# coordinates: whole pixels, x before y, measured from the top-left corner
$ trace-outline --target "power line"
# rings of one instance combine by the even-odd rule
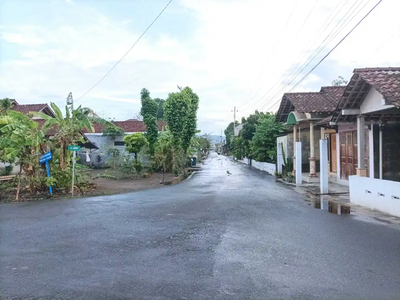
[[[334,46],[316,65],[299,80],[288,92],[290,92],[295,88],[310,74],[330,55],[352,32],[358,27],[360,23],[362,23],[369,14],[383,1],[379,0],[357,24]],[[280,99],[271,106],[268,108],[270,109],[280,101],[282,99]]]
[[[171,0],[170,0],[166,5],[156,17],[145,30],[134,43],[128,50],[113,66],[103,77],[86,92],[76,100],[74,101],[76,102],[78,101],[85,96],[92,90],[101,82],[105,79],[108,75],[128,54],[136,45],[146,33],[150,28],[158,19],[170,4],[173,1]]]
[[[356,13],[355,12],[359,6],[362,2],[353,10],[347,18],[346,17],[356,4],[360,0],[357,0],[351,7],[347,12],[335,26],[332,30],[328,35],[318,47],[303,64],[302,66],[297,69],[293,75],[289,79],[284,82],[284,86],[279,89],[270,97],[268,99],[261,108],[265,108],[268,104],[270,100],[274,99],[274,98],[285,90],[285,85],[290,85],[302,72],[313,60],[314,58],[318,56],[335,37],[340,33],[341,29],[351,22],[359,13],[365,7],[367,3]],[[344,19],[344,23],[340,25]],[[355,14],[352,16],[353,12]]]
[[[255,86],[254,85],[250,92],[242,103],[237,106],[238,107],[242,107],[246,102],[254,90],[255,87],[258,83],[262,76],[266,68],[270,63],[271,61],[271,56],[270,59],[268,59],[264,65],[260,74],[256,82]],[[297,6],[298,2],[298,0],[297,0],[294,6],[292,11],[287,20],[284,27],[283,32],[284,34],[286,31],[286,29],[290,21]],[[279,36],[276,42],[272,51],[272,56],[274,56],[277,46],[280,42],[282,38],[283,35],[279,35]],[[258,88],[257,92],[248,100],[251,100],[258,94],[259,90]]]
[[[297,69],[299,65],[299,63],[288,68],[280,77],[275,83],[271,85],[271,87],[267,92],[267,93],[262,96],[254,105],[258,105],[262,100],[264,98],[271,93],[274,89],[277,83],[279,83],[285,76],[288,77],[292,76],[293,74],[303,67],[305,63],[311,60],[311,62],[314,57],[313,54],[320,48],[322,43],[320,43],[320,44],[314,51],[306,60],[306,61],[302,66]],[[317,32],[318,36],[314,41],[311,48],[313,48],[313,47],[322,35],[327,28],[328,28],[335,18],[344,7],[348,1],[346,1],[342,0],[342,1],[338,3],[334,9],[320,28],[321,29]],[[307,54],[306,54],[298,61],[302,61],[305,58]],[[332,34],[332,32],[336,27],[328,34],[327,38],[328,36]],[[344,2],[342,6],[340,8],[339,7],[342,2]],[[245,109],[241,109],[244,110],[252,110],[249,108]],[[334,14],[337,9],[338,7],[339,9],[335,14]],[[325,38],[324,42],[327,39]],[[312,55],[313,56],[313,58],[311,59]],[[297,77],[297,73],[295,77]],[[288,74],[287,76],[285,75]]]
[[[362,2],[353,10],[347,18],[346,17],[353,8],[354,6],[359,0],[357,0],[342,18],[335,26],[332,30],[320,45],[310,56],[296,72],[296,73],[292,75],[289,79],[284,82],[283,85],[290,85],[302,72],[326,47],[339,33],[343,27],[344,27],[353,20],[356,15],[358,15],[361,10],[365,7],[367,3],[356,13],[354,15],[348,22],[348,20],[351,16],[356,10]],[[282,92],[286,87],[282,87],[275,92],[264,104],[261,108],[265,108],[269,101],[269,100],[274,98]],[[339,26],[343,19],[345,23]],[[331,37],[332,33],[334,35]],[[336,29],[338,27],[340,28]]]

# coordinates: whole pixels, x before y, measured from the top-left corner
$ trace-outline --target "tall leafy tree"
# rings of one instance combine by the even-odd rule
[[[158,137],[158,127],[157,122],[158,106],[157,102],[150,97],[150,93],[145,87],[141,91],[141,103],[142,105],[141,110],[141,114],[143,117],[143,121],[146,126],[146,137],[148,141],[150,154],[152,157],[154,154],[154,147]]]
[[[186,87],[178,92],[169,94],[169,96],[165,103],[164,110],[164,115],[171,133],[174,147],[174,164],[175,166],[179,165],[178,160],[184,161],[186,159],[186,155],[189,148],[192,137],[196,134],[197,118],[197,113],[199,102],[198,96],[188,87]],[[178,155],[179,153],[183,153],[179,159]],[[183,166],[183,163],[179,164]]]
[[[232,143],[234,136],[234,128],[239,125],[238,121],[235,121],[235,125],[234,122],[231,122],[224,131],[224,132],[226,139],[226,144],[228,151],[231,150]]]
[[[145,136],[141,133],[133,133],[135,134],[131,134],[124,137],[124,142],[126,149],[129,153],[133,153],[135,157],[135,161],[137,165],[138,163],[138,154],[144,146],[148,145],[148,142]]]
[[[157,104],[158,105],[157,116],[157,120],[164,120],[164,107],[165,101],[164,99],[156,98],[154,100]]]
[[[275,114],[265,114],[256,127],[256,130],[252,139],[250,143],[250,147],[252,156],[255,160],[262,162],[269,162],[273,163],[276,162],[276,136],[284,131],[284,126],[280,123],[275,123]]]
[[[197,127],[197,112],[199,105],[199,97],[194,93],[190,87],[186,87],[180,92],[183,94],[184,98],[187,103],[187,113],[185,117],[183,130],[182,137],[182,147],[185,154],[190,146],[191,139],[195,136]]]

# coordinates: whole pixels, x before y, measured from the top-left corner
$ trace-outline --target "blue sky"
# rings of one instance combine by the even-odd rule
[[[202,131],[217,134],[234,118],[231,112],[234,105],[239,107],[238,119],[258,109],[275,111],[281,96],[347,33],[350,28],[378,1],[372,0],[295,0],[275,1],[253,0],[173,0],[170,6],[126,58],[95,89],[76,103],[93,108],[102,116],[122,120],[135,117],[140,109],[139,94],[142,87],[148,88],[152,96],[165,98],[179,86],[189,86],[200,96],[200,105],[198,126]],[[69,91],[78,98],[97,82],[128,49],[166,4],[167,0],[86,0],[1,0],[0,5],[0,51],[0,97],[14,98],[21,103],[40,103],[53,101],[63,106]],[[400,30],[397,13],[400,9],[399,0],[385,0],[299,87],[295,91],[316,91],[340,75],[348,79],[355,67],[400,66]],[[288,84],[288,74],[305,62],[327,37],[327,43],[304,70]]]

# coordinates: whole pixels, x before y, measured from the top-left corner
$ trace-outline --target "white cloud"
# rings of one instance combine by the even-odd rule
[[[265,1],[261,0],[197,1],[182,0],[171,5],[162,17],[168,20],[178,18],[184,13],[193,16],[189,24],[179,23],[182,28],[188,25],[196,29],[186,36],[170,33],[157,34],[153,28],[95,90],[78,102],[84,105],[95,105],[94,109],[106,111],[116,118],[133,117],[139,108],[138,98],[141,87],[147,87],[153,95],[164,97],[176,90],[176,85],[191,86],[200,97],[199,124],[205,132],[217,132],[233,119],[231,111],[234,105],[239,107],[238,119],[249,114],[257,108],[274,109],[284,91],[300,79],[374,4],[369,2],[314,0]],[[98,81],[129,48],[148,24],[150,19],[138,23],[135,16],[129,19],[106,15],[89,6],[77,3],[63,6],[63,16],[55,18],[51,27],[29,24],[14,26],[2,25],[1,41],[18,45],[20,58],[0,62],[0,92],[6,96],[17,98],[22,102],[37,102],[49,95],[66,95],[72,91],[77,98]],[[400,33],[393,36],[398,27],[396,12],[400,10],[400,3],[394,0],[386,0],[332,54],[296,90],[318,89],[318,85],[327,85],[339,75],[349,78],[354,67],[399,65]],[[324,50],[296,77],[292,71],[301,66],[331,31],[340,29]],[[352,7],[361,11],[345,27],[334,27]],[[60,96],[56,101],[63,104],[65,96]]]

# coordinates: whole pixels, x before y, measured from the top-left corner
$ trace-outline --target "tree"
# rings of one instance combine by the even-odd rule
[[[142,105],[141,110],[141,114],[143,117],[143,121],[146,126],[146,137],[149,143],[149,150],[151,157],[154,153],[154,147],[158,137],[158,128],[157,121],[158,105],[155,100],[151,99],[149,91],[145,87],[141,91],[141,103]]]
[[[83,108],[80,106],[71,113],[67,106],[65,109],[65,119],[59,107],[54,103],[52,101],[50,105],[55,114],[55,117],[50,116],[40,112],[32,112],[31,115],[40,117],[45,120],[42,130],[47,132],[50,128],[56,132],[52,135],[52,139],[56,142],[59,158],[59,164],[61,171],[65,170],[69,163],[71,156],[70,151],[67,151],[67,146],[75,144],[79,141],[84,142],[82,130],[86,129],[91,132],[94,132],[93,123],[95,122],[104,125],[109,125],[111,123],[97,116],[88,108]]]
[[[240,133],[240,135],[243,139],[244,155],[251,158],[250,146],[250,142],[252,139],[261,120],[265,115],[263,112],[259,112],[256,110],[254,114],[251,114],[247,119],[242,117],[242,121],[243,127]]]
[[[168,131],[162,133],[159,137],[156,144],[155,149],[155,154],[153,158],[153,162],[155,167],[163,171],[163,177],[162,182],[164,182],[164,176],[167,171],[171,171],[175,168],[173,164],[174,160],[173,156],[174,154],[174,148],[173,141],[171,133]]]
[[[256,130],[252,139],[250,143],[250,147],[252,158],[258,161],[263,162],[269,162],[273,163],[276,162],[276,136],[284,131],[284,126],[280,123],[275,123],[275,115],[267,113],[260,121],[259,125],[256,126]]]
[[[124,142],[126,149],[129,153],[133,153],[135,157],[135,161],[137,165],[138,163],[138,154],[143,147],[149,144],[146,138],[143,134],[139,133],[133,133],[135,134],[131,134],[124,137]]]
[[[190,145],[191,140],[195,135],[197,131],[197,112],[199,104],[199,97],[193,92],[191,88],[187,87],[180,92],[184,95],[184,97],[187,103],[187,113],[184,120],[184,126],[182,136],[182,146],[184,153],[186,153]]]
[[[239,125],[238,121],[235,121],[235,125],[234,126],[234,122],[231,122],[224,131],[225,136],[226,138],[226,142],[227,150],[229,151],[231,150],[231,146],[234,136],[234,128]]]
[[[158,105],[157,116],[157,120],[164,120],[164,107],[165,101],[164,99],[156,98],[154,100],[157,104]]]
[[[7,112],[12,106],[12,102],[9,98],[5,98],[0,100],[0,113],[1,115],[5,115]]]
[[[332,86],[343,86],[348,84],[348,81],[343,78],[342,76],[337,76],[339,77],[331,82]]]
[[[118,136],[122,136],[124,135],[124,131],[119,127],[111,123],[105,126],[104,127],[102,132],[103,134],[103,136],[110,136],[112,140],[116,140],[114,139]]]
[[[197,118],[197,113],[199,102],[198,96],[188,87],[184,88],[185,89],[180,88],[180,92],[170,93],[164,105],[164,116],[172,136],[174,148],[173,158],[174,160],[174,167],[179,165],[183,166],[186,159],[187,152],[189,148],[192,137],[196,134]],[[182,161],[178,164],[178,160]],[[178,170],[174,171],[178,173]]]
[[[38,127],[38,123],[32,120],[27,116],[18,112],[12,111],[8,111],[7,116],[0,116],[0,123],[8,123],[1,127],[2,138],[0,142],[0,159],[5,162],[14,162],[20,165],[20,170],[18,178],[18,183],[16,195],[16,201],[18,201],[21,184],[21,181],[22,169],[29,181],[29,186],[31,193],[35,192],[38,186],[39,186],[43,183],[38,180],[38,175],[40,167],[39,162],[39,154],[44,152],[45,148],[44,139],[45,136],[43,131]]]
[[[235,137],[232,142],[232,148],[233,154],[235,158],[241,160],[244,156],[245,158],[245,146],[244,139],[241,137]]]

